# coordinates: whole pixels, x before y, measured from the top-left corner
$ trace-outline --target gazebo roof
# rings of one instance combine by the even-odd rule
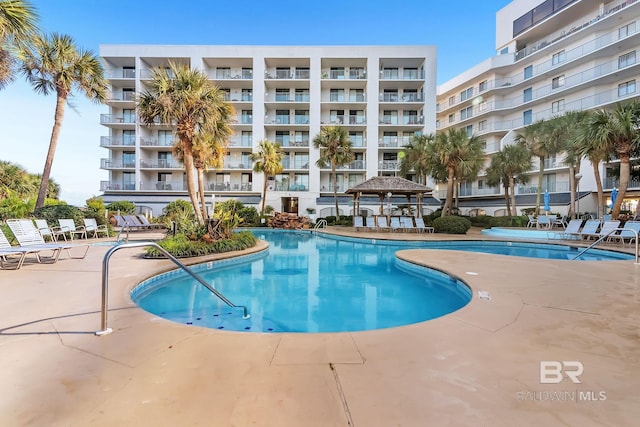
[[[346,191],[347,194],[385,194],[389,193],[396,194],[420,194],[432,192],[432,189],[428,187],[400,177],[384,176],[375,176],[351,188]]]

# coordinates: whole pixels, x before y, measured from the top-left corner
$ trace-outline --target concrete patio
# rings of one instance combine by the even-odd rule
[[[100,338],[93,333],[100,329],[101,263],[108,246],[92,246],[85,260],[63,259],[52,265],[26,263],[19,271],[0,270],[0,392],[0,425],[7,426],[382,426],[633,426],[640,417],[640,267],[631,261],[557,261],[440,250],[408,250],[397,252],[402,259],[443,270],[464,280],[475,292],[469,305],[449,315],[423,323],[375,331],[327,334],[261,334],[211,330],[169,322],[135,307],[128,293],[139,281],[173,267],[169,261],[139,259],[140,249],[117,250],[110,263],[109,324],[115,332]],[[584,369],[577,383],[566,377],[559,383],[541,384],[542,361],[579,362]],[[448,239],[452,236],[391,233],[374,233],[375,238]],[[372,236],[346,228],[332,228],[328,232],[359,236]],[[474,230],[465,239],[484,239]],[[478,298],[478,291],[487,291],[491,299]],[[565,374],[576,370],[575,364],[565,367]]]

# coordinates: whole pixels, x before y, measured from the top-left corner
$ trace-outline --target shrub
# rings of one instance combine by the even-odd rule
[[[484,215],[480,215],[473,217],[469,217],[469,219],[474,226],[480,226],[485,228],[489,227],[490,222],[493,220],[493,217]]]
[[[494,217],[490,218],[490,220],[487,225],[490,227],[526,227],[528,221],[528,217],[524,216],[506,216],[502,217]]]
[[[34,210],[34,217],[40,219],[45,219],[50,226],[58,226],[58,219],[73,219],[76,226],[84,226],[83,218],[85,217],[83,212],[80,209],[73,206],[60,204],[62,205],[48,205]]]
[[[116,212],[120,211],[121,214],[134,214],[136,209],[135,203],[129,201],[123,200],[118,201],[114,201],[105,207],[111,212]]]
[[[109,227],[110,225],[105,216],[106,210],[104,202],[102,197],[93,197],[86,200],[85,218],[95,218],[98,225],[107,224]]]
[[[260,216],[258,210],[254,207],[246,206],[240,202],[232,199],[216,204],[215,210],[218,217],[223,212],[231,212],[237,214],[241,219],[240,223],[244,226],[248,227],[261,225]]]
[[[167,204],[163,210],[163,215],[157,220],[162,223],[163,223],[168,230],[172,230],[174,222],[178,232],[183,233],[189,236],[192,235],[197,234],[197,225],[198,225],[192,204],[182,199],[178,199]]]
[[[328,225],[334,225],[336,222],[336,216],[334,216],[330,215],[330,216],[325,217],[325,221],[326,220]]]
[[[457,216],[447,216],[443,217],[437,218],[433,221],[433,226],[435,231],[437,232],[455,234],[465,234],[471,228],[471,223],[469,219]]]
[[[179,234],[175,236],[168,237],[157,243],[172,255],[179,258],[184,257],[192,257],[247,249],[256,245],[256,238],[251,232],[245,231],[244,232],[234,233],[227,239],[218,240],[210,243],[201,240],[193,241],[183,234]],[[164,256],[156,248],[146,248],[146,258],[161,258]]]

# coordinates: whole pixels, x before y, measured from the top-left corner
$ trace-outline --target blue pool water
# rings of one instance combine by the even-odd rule
[[[154,314],[181,323],[228,330],[262,332],[330,332],[378,329],[421,322],[450,313],[466,305],[472,296],[469,288],[458,280],[437,271],[415,266],[397,259],[394,252],[402,249],[417,248],[471,251],[542,258],[571,259],[578,253],[577,249],[559,245],[488,241],[405,242],[349,238],[300,232],[259,229],[254,231],[257,237],[270,242],[269,252],[197,266],[193,269],[235,304],[247,306],[251,319],[242,319],[242,310],[228,308],[201,285],[179,270],[148,279],[131,292],[132,299],[142,308]],[[630,255],[598,250],[589,252],[586,259],[632,259]]]

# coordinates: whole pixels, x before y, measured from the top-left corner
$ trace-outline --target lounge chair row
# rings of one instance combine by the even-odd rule
[[[354,215],[353,220],[354,227],[356,231],[412,231],[433,233],[434,227],[426,226],[422,217],[402,216],[398,217],[396,216],[388,217],[384,215],[371,217],[355,216]]]
[[[37,263],[53,263],[57,262],[62,251],[66,251],[70,258],[80,259],[85,258],[89,248],[89,244],[47,243],[38,229],[30,219],[10,219],[6,222],[14,236],[18,242],[20,246],[12,246],[2,231],[0,229],[0,265],[3,269],[8,268],[19,269],[23,264],[27,256],[33,255]],[[79,248],[75,255],[72,255],[71,250]]]
[[[49,238],[52,242],[57,242],[61,236],[66,242],[68,234],[73,242],[74,237],[85,238],[91,237],[95,238],[99,238],[101,234],[105,237],[109,237],[109,231],[106,225],[98,225],[96,220],[93,218],[83,218],[84,226],[76,226],[76,225],[73,219],[58,219],[59,226],[55,227],[50,227],[46,220],[42,219],[35,219],[35,224],[39,232],[45,239]]]
[[[146,229],[153,229],[164,228],[163,224],[158,224],[150,223],[147,218],[143,215],[116,215],[112,215],[115,220],[118,227],[128,228],[132,230],[137,229],[137,230]]]
[[[602,222],[596,219],[587,220],[584,224],[582,219],[574,219],[570,221],[565,230],[557,232],[549,232],[549,237],[563,239],[586,240],[596,240],[601,238],[605,238],[607,242],[630,243],[635,242],[637,233],[640,233],[640,221],[626,221],[621,228],[621,221],[615,220],[611,220]]]

